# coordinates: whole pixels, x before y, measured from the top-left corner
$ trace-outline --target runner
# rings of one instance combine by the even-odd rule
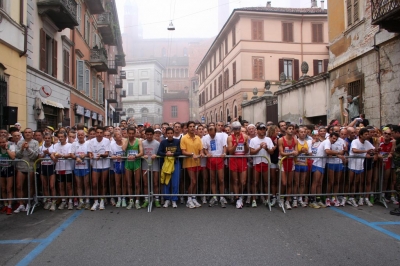
[[[15,173],[15,169],[13,164],[10,160],[15,160],[15,146],[8,143],[7,138],[1,135],[0,140],[0,165],[1,169],[0,174],[0,182],[1,194],[2,198],[9,198],[9,199],[13,198],[13,184]],[[7,201],[4,201],[4,208],[0,211],[8,215],[12,215],[12,201],[11,200]]]
[[[118,208],[121,207],[126,208],[127,206],[125,197],[120,198],[120,195],[126,195],[126,186],[122,184],[123,177],[125,174],[125,162],[122,158],[126,154],[124,149],[127,145],[127,140],[122,138],[122,134],[118,131],[115,131],[114,134],[115,141],[110,144],[110,151],[111,159],[113,159],[114,174],[115,178],[115,182],[116,194],[118,195],[118,199],[115,205],[111,201],[114,206]]]
[[[39,151],[39,158],[43,158],[40,162],[40,176],[42,184],[43,195],[46,197],[53,196],[57,196],[55,184],[56,182],[54,167],[54,163],[57,159],[51,154],[55,154],[54,146],[52,143],[52,137],[50,133],[45,133],[44,139],[44,143],[40,146]],[[46,198],[44,200],[44,210],[56,211],[56,199]]]

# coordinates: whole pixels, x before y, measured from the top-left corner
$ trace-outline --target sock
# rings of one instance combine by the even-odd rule
[[[121,201],[121,197],[118,197],[118,201]]]
[[[72,199],[69,199],[69,203],[72,203]]]
[[[95,200],[95,203],[98,204],[98,200]]]
[[[302,197],[299,197],[299,201],[302,201]]]
[[[139,200],[136,200],[136,203],[139,203]]]

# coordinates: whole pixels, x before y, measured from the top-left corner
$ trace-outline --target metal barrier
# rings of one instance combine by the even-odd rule
[[[28,216],[33,197],[31,193],[34,191],[33,186],[33,172],[28,162],[24,160],[18,159],[10,160],[12,159],[5,159],[1,158],[0,161],[0,189],[1,193],[0,202],[4,203],[4,210],[10,206],[13,211],[12,203],[18,203],[23,206],[24,206]],[[18,213],[20,209],[18,205],[17,209]],[[26,208],[25,205],[26,200],[27,201]]]
[[[330,200],[321,203],[318,200],[317,204],[320,208],[330,204],[337,206],[343,206],[347,203],[357,207],[358,205],[354,197],[359,196],[359,204],[364,204],[372,206],[373,202],[380,202],[387,208],[384,193],[394,193],[393,189],[387,190],[387,177],[384,178],[385,165],[379,158],[375,163],[373,158],[368,158],[352,156],[344,156],[344,163],[340,158],[333,156],[328,157],[306,156],[302,156],[302,161],[299,163],[298,157],[283,157],[279,163],[279,205],[284,213],[286,209],[296,208],[298,203],[304,207],[309,205],[308,199],[312,200],[311,204],[315,202],[315,197],[320,200],[321,196],[325,197]],[[293,198],[292,205],[288,205]],[[389,175],[392,169],[388,169]],[[281,199],[286,197],[285,202]],[[312,208],[316,205],[310,205]],[[318,164],[314,162],[318,160]],[[302,197],[305,197],[304,202]]]

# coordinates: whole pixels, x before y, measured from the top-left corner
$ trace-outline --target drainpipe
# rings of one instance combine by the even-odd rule
[[[379,97],[379,124],[381,127],[382,123],[382,102],[381,83],[381,79],[380,81],[381,76],[381,72],[380,55],[380,48],[377,44],[376,46],[376,36],[379,32],[380,34],[380,27],[378,31],[374,35],[374,43],[373,47],[376,52],[377,56],[377,74],[376,81],[378,85]]]
[[[19,54],[20,57],[25,56],[27,52],[27,45],[28,27],[25,25],[24,24],[24,0],[20,0],[20,24],[23,28],[24,27],[24,48],[23,52]]]
[[[303,15],[302,13],[301,24],[301,60],[300,64],[302,64],[303,60]]]

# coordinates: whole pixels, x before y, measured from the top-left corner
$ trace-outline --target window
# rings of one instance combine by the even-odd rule
[[[133,108],[128,108],[127,111],[127,115],[129,116],[133,116],[134,112],[135,113]]]
[[[199,94],[199,106],[202,106],[201,98],[201,94]]]
[[[288,80],[292,80],[293,76],[293,66],[292,68],[293,61],[291,60],[284,60],[284,72]]]
[[[104,86],[102,82],[98,82],[98,102],[101,104],[103,104],[104,101],[103,100]]]
[[[99,39],[99,37],[97,33],[94,33],[93,36],[92,43],[92,47],[94,48],[96,47],[97,49],[100,48]]]
[[[214,83],[214,97],[218,96],[217,95],[217,81],[215,78]]]
[[[134,84],[131,82],[132,83],[128,83],[128,96],[133,96],[134,92]]]
[[[279,75],[283,72],[285,73],[287,81],[288,80],[299,80],[299,60],[297,59],[279,59]]]
[[[359,20],[359,0],[347,0],[347,24],[349,27],[358,22]]]
[[[323,24],[312,24],[312,42],[315,43],[319,43],[323,42]]]
[[[228,54],[228,39],[226,39],[225,42],[225,55]]]
[[[97,99],[97,79],[96,75],[93,75],[92,78],[92,99],[95,100]]]
[[[176,118],[178,115],[178,107],[176,106],[171,106],[171,117]]]
[[[90,29],[91,25],[89,20],[89,16],[86,14],[85,15],[84,35],[85,42],[89,44],[90,33]]]
[[[42,28],[40,31],[40,70],[56,78],[57,78],[57,41],[52,38],[48,35],[46,33]]]
[[[208,86],[205,90],[205,100],[207,103],[208,99]]]
[[[264,58],[257,57],[253,57],[252,60],[253,60],[252,65],[252,75],[254,80],[259,80],[264,79],[264,65],[263,60]]]
[[[216,59],[217,55],[215,54],[213,58],[214,64],[214,70],[216,67]]]
[[[252,40],[263,40],[263,27],[264,21],[262,20],[253,20],[252,19],[251,24]]]
[[[203,90],[202,95],[202,104],[205,104],[205,93]]]
[[[236,44],[236,32],[235,27],[233,27],[232,32],[232,46],[233,48]]]
[[[283,37],[283,41],[286,42],[293,42],[293,23],[285,22],[283,22],[282,25]]]
[[[77,88],[79,91],[83,91],[84,89],[84,61],[82,60],[77,60]]]
[[[90,90],[90,70],[87,68],[85,68],[85,93],[89,98]]]
[[[226,91],[229,87],[229,69],[227,69],[224,73],[224,88]]]
[[[69,83],[70,82],[69,78],[70,72],[69,74],[70,69],[70,65],[69,67],[70,62],[70,58],[69,51],[65,50],[63,50],[63,80],[65,83]]]
[[[210,100],[213,99],[213,94],[212,83],[210,83],[210,91],[209,96],[210,94]],[[215,94],[214,97],[216,96]]]
[[[232,71],[233,81],[233,85],[237,84],[236,83],[236,63],[235,61],[232,65]]]
[[[220,75],[218,79],[218,94],[221,94],[222,92],[222,75]]]
[[[81,24],[81,14],[82,16],[81,9],[81,4],[78,4],[77,7],[77,14],[76,12],[77,17],[77,21],[79,26],[78,25],[78,30],[80,30],[80,27],[79,27]]]
[[[359,96],[359,100],[358,98],[359,104],[359,114],[364,113],[362,97],[363,95],[363,84],[362,79],[361,79],[347,83],[347,91],[348,95],[351,95],[352,97]]]
[[[222,58],[222,50],[220,45],[219,50],[219,62],[221,62]]]
[[[142,95],[147,95],[147,82],[142,82]]]
[[[235,103],[234,110],[234,118],[237,118],[238,117],[238,113],[237,106]]]
[[[329,59],[325,59],[323,60],[313,60],[313,75],[317,75],[321,73],[326,72],[328,71],[328,67]]]

